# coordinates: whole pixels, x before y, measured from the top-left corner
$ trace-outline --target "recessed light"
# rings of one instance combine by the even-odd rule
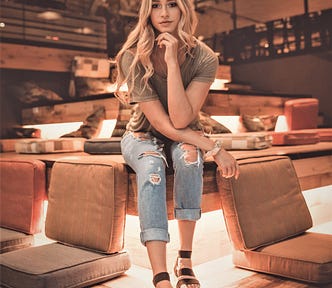
[[[62,18],[61,14],[57,12],[53,11],[43,11],[45,12],[38,13],[38,18],[40,18],[46,20],[58,20]]]

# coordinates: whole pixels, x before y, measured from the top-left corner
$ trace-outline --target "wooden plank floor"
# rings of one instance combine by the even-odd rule
[[[201,283],[201,288],[272,288],[276,287],[283,288],[307,288],[311,287],[332,288],[332,284],[319,286],[275,276],[258,273],[242,269],[236,268],[232,265],[231,258],[229,255],[197,266],[195,266],[195,272]],[[151,282],[152,276],[151,270],[137,266],[132,266],[125,275],[99,285],[93,286],[93,288],[154,288]],[[172,273],[171,275],[171,280],[175,288],[176,279]]]

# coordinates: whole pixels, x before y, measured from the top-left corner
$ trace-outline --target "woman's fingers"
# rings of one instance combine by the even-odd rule
[[[177,45],[177,39],[175,37],[168,33],[162,33],[158,35],[156,39],[157,43],[158,46],[161,47],[164,45],[166,46],[173,45]]]
[[[228,178],[235,177],[235,179],[238,179],[240,173],[238,164],[234,157],[226,151],[225,150],[221,150],[215,157],[215,161],[216,161],[221,170],[222,174],[223,177]]]

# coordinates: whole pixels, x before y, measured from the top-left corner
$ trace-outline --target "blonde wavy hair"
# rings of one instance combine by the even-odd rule
[[[146,88],[149,79],[153,75],[154,71],[153,65],[150,58],[155,44],[155,30],[151,22],[150,18],[152,7],[152,0],[142,0],[139,12],[138,22],[134,29],[130,33],[126,41],[119,52],[116,57],[117,69],[117,86],[115,94],[122,102],[128,102],[124,94],[120,92],[120,87],[127,82],[128,88],[128,94],[130,94],[133,89],[133,85],[128,86],[128,79],[135,79],[137,76],[137,69],[140,69],[139,64],[144,68],[145,73],[141,80]],[[197,24],[197,19],[192,0],[176,0],[178,6],[181,12],[181,15],[178,26],[178,37],[182,43],[179,45],[185,49],[185,53],[190,54],[191,49],[196,45],[194,34]],[[134,58],[129,68],[129,72],[126,78],[120,64],[123,56],[128,49],[134,53]],[[134,80],[130,82],[133,84]]]

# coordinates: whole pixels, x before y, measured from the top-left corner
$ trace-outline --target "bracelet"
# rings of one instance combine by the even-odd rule
[[[205,159],[211,156],[215,156],[222,148],[222,144],[220,140],[216,140],[214,144],[214,147],[210,150],[205,153],[204,158]]]

